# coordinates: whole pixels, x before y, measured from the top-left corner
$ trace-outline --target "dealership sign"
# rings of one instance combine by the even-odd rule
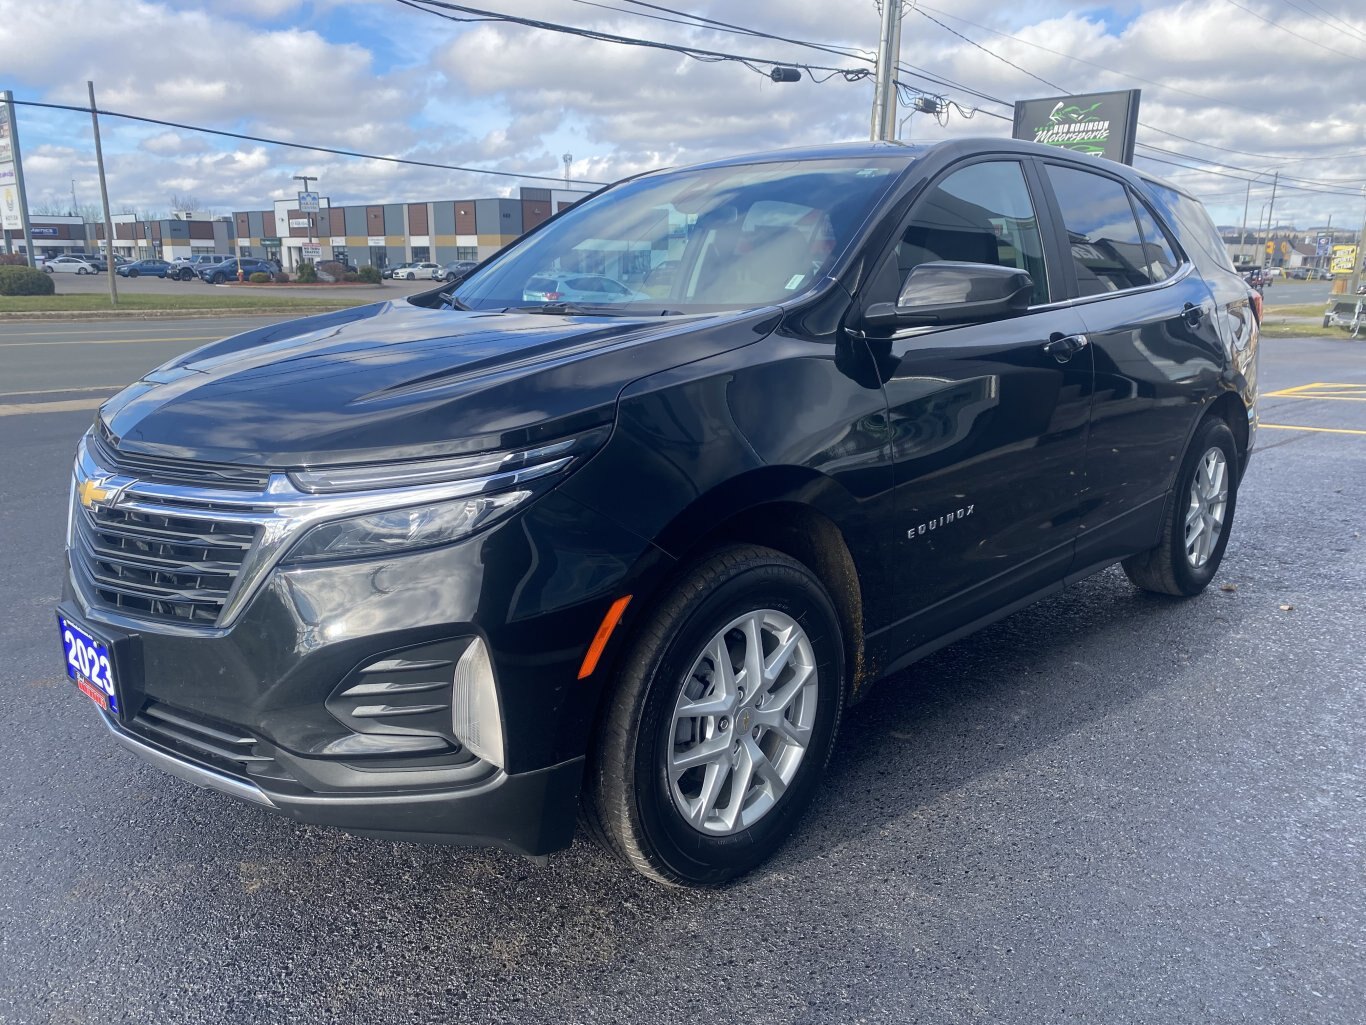
[[[1133,160],[1140,90],[1121,91],[1024,100],[1015,102],[1013,137],[1130,164]]]
[[[31,226],[29,233],[31,237],[38,238],[54,238],[58,237],[58,228],[54,226]]]
[[[1337,275],[1349,275],[1353,273],[1357,249],[1356,245],[1347,245],[1339,244],[1332,247],[1330,267],[1330,273]]]

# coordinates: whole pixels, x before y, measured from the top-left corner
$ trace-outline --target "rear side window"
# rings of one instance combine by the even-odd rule
[[[1137,196],[1131,197],[1144,242],[1145,267],[1150,277],[1155,281],[1165,280],[1175,274],[1180,262],[1169,240],[1153,214]]]
[[[1198,201],[1169,187],[1144,180],[1162,216],[1177,229],[1187,251],[1202,265],[1234,271],[1233,263],[1219,233],[1202,204]]]
[[[1071,250],[1081,296],[1099,295],[1153,284],[1155,280],[1147,268],[1148,258],[1126,187],[1114,179],[1073,168],[1050,164],[1046,168],[1060,207]]]

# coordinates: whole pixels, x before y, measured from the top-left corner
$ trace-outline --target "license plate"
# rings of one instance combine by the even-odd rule
[[[92,636],[85,628],[58,614],[59,627],[65,654],[67,675],[81,691],[103,710],[117,714],[120,708],[108,644]]]

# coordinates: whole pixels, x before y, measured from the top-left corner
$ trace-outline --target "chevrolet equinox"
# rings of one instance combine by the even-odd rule
[[[814,798],[845,708],[873,682],[1059,588],[1119,562],[1136,587],[1180,597],[1201,593],[1221,563],[1255,432],[1259,299],[1234,271],[1208,215],[1188,193],[1125,166],[1022,142],[962,139],[931,146],[852,144],[737,158],[623,180],[562,212],[461,279],[416,296],[254,329],[166,362],[104,404],[75,456],[59,627],[68,673],[115,740],[170,773],[297,819],[384,838],[497,845],[538,859],[569,844],[578,821],[631,867],[668,884],[717,885],[770,857]],[[568,276],[608,279],[626,287],[586,303],[528,291],[530,281]]]

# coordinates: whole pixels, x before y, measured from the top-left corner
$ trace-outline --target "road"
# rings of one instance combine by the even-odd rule
[[[1366,1010],[1366,676],[1361,665],[1366,627],[1366,345],[1330,340],[1265,341],[1262,428],[1218,586],[1188,603],[1141,595],[1113,569],[936,654],[850,711],[822,794],[797,836],[770,865],[722,892],[665,892],[627,873],[582,839],[542,869],[502,853],[385,843],[297,825],[162,774],[112,746],[86,700],[62,680],[54,622],[71,448],[103,395],[157,362],[243,322],[0,325],[0,575],[9,609],[0,619],[8,725],[0,766],[0,1023],[624,1022],[1131,1023],[1361,1023]]]

